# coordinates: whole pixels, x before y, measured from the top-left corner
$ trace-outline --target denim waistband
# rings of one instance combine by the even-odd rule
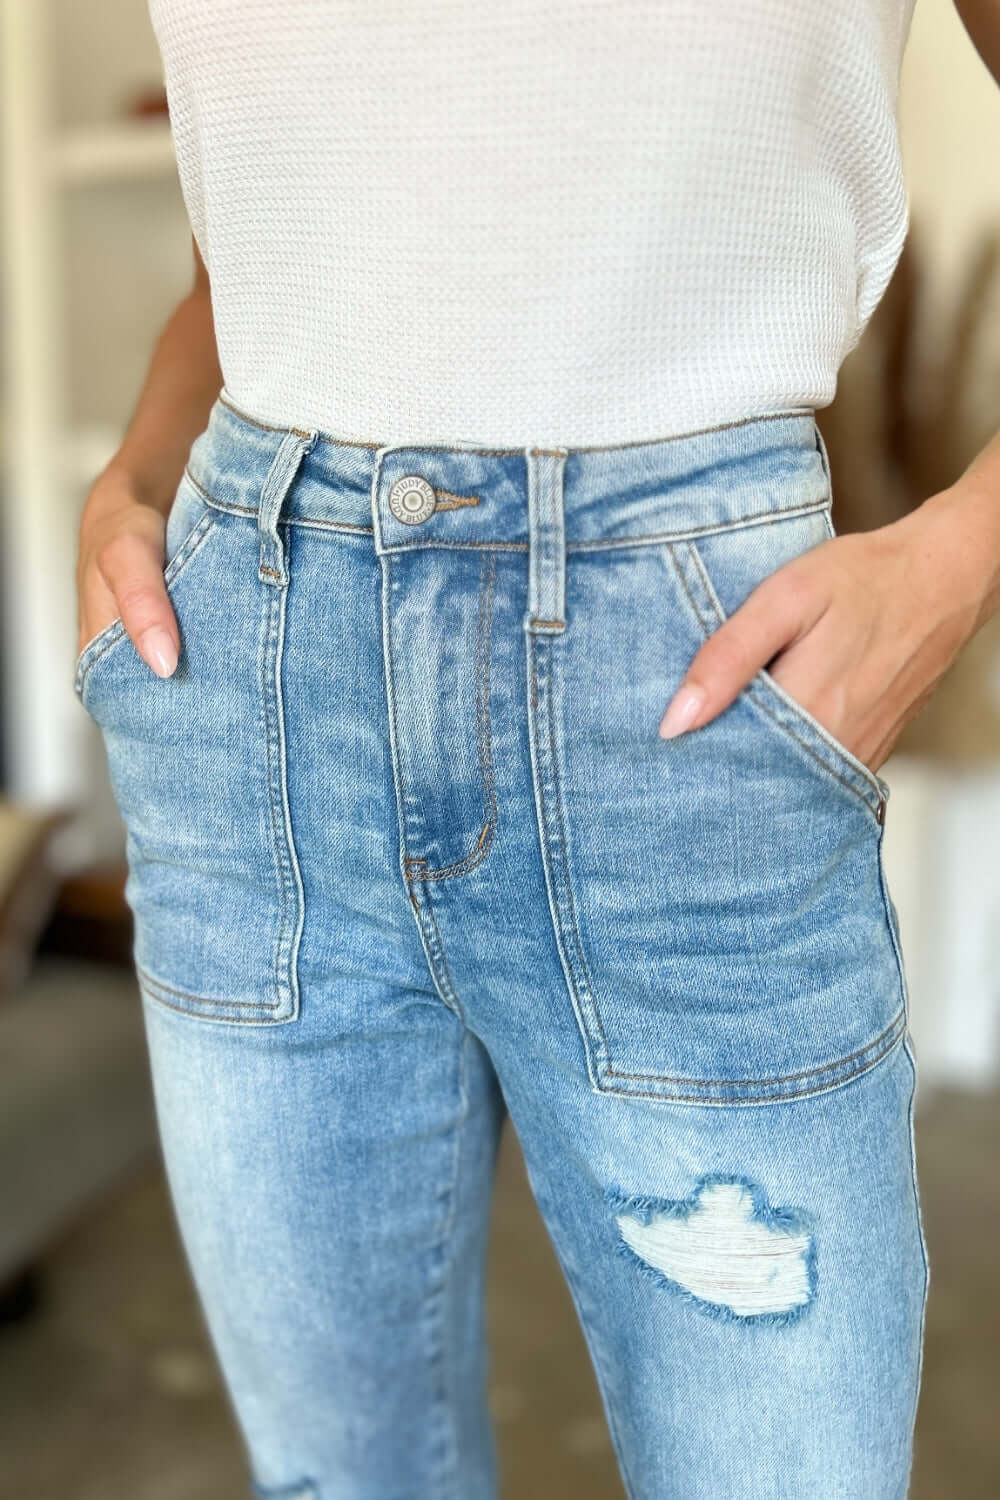
[[[558,469],[565,550],[627,545],[689,535],[811,510],[830,504],[829,463],[812,408],[772,413],[669,438],[606,447],[490,449],[466,443],[386,446],[341,440],[322,431],[272,426],[239,409],[223,388],[190,451],[187,470],[192,481],[217,508],[257,516],[265,483],[290,433],[301,437],[293,482],[284,486],[280,521],[371,534],[380,553],[430,546],[528,549],[532,529],[532,476]],[[398,500],[409,489],[411,515]]]

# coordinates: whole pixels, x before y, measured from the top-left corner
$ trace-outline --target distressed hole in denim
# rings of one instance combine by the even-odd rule
[[[319,1500],[319,1494],[314,1484],[307,1479],[291,1486],[271,1488],[252,1482],[251,1487],[255,1500]]]
[[[816,1296],[816,1249],[808,1215],[800,1209],[772,1206],[764,1188],[744,1177],[710,1174],[700,1179],[689,1198],[677,1200],[634,1197],[612,1188],[608,1195],[622,1236],[620,1246],[629,1259],[643,1267],[661,1285],[686,1297],[711,1315],[725,1319],[785,1323],[798,1318]]]

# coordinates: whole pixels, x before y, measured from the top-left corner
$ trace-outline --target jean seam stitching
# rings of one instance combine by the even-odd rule
[[[479,550],[490,551],[512,551],[525,552],[529,550],[529,543],[499,539],[455,541],[433,538],[421,541],[415,540],[396,544],[388,543],[383,545],[380,550],[387,554],[398,554],[420,550],[448,550],[471,551]]]
[[[389,605],[389,564],[387,560],[382,560],[382,607],[383,667],[385,680],[390,747],[390,760],[397,811],[400,863],[405,887],[410,890],[407,866],[408,858],[408,831],[406,825],[405,801],[399,774],[399,731],[394,676]]]
[[[463,874],[474,868],[482,861],[492,842],[493,827],[488,821],[483,825],[475,849],[466,857],[449,865],[432,870],[418,868],[427,864],[425,858],[407,856],[405,862],[408,880],[417,881],[436,881],[454,878]]]
[[[389,738],[390,763],[397,814],[400,872],[423,949],[428,971],[437,993],[446,1008],[464,1022],[461,1005],[453,987],[432,903],[428,897],[426,909],[418,902],[408,863],[405,800],[399,774],[399,736],[393,667],[389,600],[390,564],[384,553],[381,558],[381,603],[382,653]]]
[[[258,663],[260,691],[258,695],[260,729],[266,757],[268,792],[268,815],[271,838],[272,873],[279,905],[277,928],[272,940],[273,946],[271,959],[277,1003],[273,1009],[280,1010],[282,1001],[281,966],[288,919],[288,902],[284,871],[279,850],[279,835],[275,796],[275,754],[272,694],[273,651],[277,640],[276,608],[284,598],[284,589],[276,590],[268,587],[265,607],[262,613]]]
[[[280,914],[274,954],[277,1009],[282,1010],[286,991],[290,1020],[298,1013],[297,954],[304,918],[304,892],[293,839],[287,780],[287,751],[284,728],[284,698],[281,679],[288,590],[287,586],[278,590],[270,589],[271,603],[268,612],[268,630],[265,653],[262,663],[264,710],[267,734],[269,797],[276,882],[280,901]]]
[[[764,695],[771,696],[773,701],[784,704],[784,700],[776,696],[766,678],[758,678],[749,685],[750,690],[748,696],[755,704],[782,732],[786,734],[805,751],[832,777],[867,807],[878,825],[877,811],[864,793],[844,776],[789,724],[783,721],[777,712],[763,702]]]
[[[217,1000],[211,997],[194,993],[169,984],[155,976],[136,960],[134,964],[137,976],[142,984],[152,991],[176,995],[180,998],[194,1001],[201,1005],[216,1007],[223,1009],[246,1010],[273,1015],[275,1008],[263,1002]],[[189,1014],[189,1007],[174,1005],[157,992],[154,997],[173,1009]]]
[[[911,1086],[908,1107],[908,1120],[910,1171],[917,1223],[918,1241],[924,1270],[918,1343],[918,1358],[910,1423],[911,1443],[915,1429],[920,1397],[924,1358],[924,1348],[927,1307],[930,1283],[930,1263],[919,1190],[916,1157],[914,1113],[918,1080],[918,1071],[915,1058],[907,1035],[904,1029],[903,1048],[906,1053],[911,1073]]]
[[[462,1135],[469,1116],[467,1045],[468,1033],[460,1019],[462,1027],[457,1048],[458,1089],[460,1112],[454,1128],[454,1147],[449,1188],[448,1212],[442,1235],[443,1257],[440,1279],[435,1291],[441,1370],[439,1412],[444,1419],[441,1424],[442,1430],[449,1425],[448,1419],[455,1409],[455,1402],[450,1398],[447,1344],[445,1317],[447,1279],[452,1267],[452,1258],[455,1240],[454,1229],[457,1218],[461,1160]],[[452,1427],[449,1459],[441,1464],[442,1492],[446,1487],[458,1500],[458,1451]],[[433,1364],[433,1349],[428,1355]]]
[[[631,1073],[608,1067],[609,1076],[640,1081],[676,1082],[692,1087],[751,1087],[764,1088],[801,1079],[814,1078],[837,1071],[848,1063],[863,1057],[881,1047],[883,1043],[890,1044],[893,1036],[905,1018],[901,1008],[881,1033],[866,1045],[842,1057],[812,1068],[797,1071],[789,1074],[755,1079],[707,1079],[689,1078],[682,1075],[670,1075]],[[853,1072],[845,1076],[853,1076]]]
[[[498,811],[492,753],[490,719],[490,648],[495,572],[495,555],[490,554],[488,564],[485,557],[482,565],[476,644],[476,698],[477,748],[484,801],[485,821],[474,849],[460,860],[435,869],[427,868],[427,860],[420,856],[404,856],[409,879],[427,881],[454,878],[474,869],[486,858],[495,837]]]
[[[662,532],[642,533],[632,536],[574,540],[567,539],[566,552],[587,553],[608,550],[618,550],[676,542],[761,526],[829,511],[829,500],[824,499],[818,502],[744,514],[715,525],[703,525]],[[434,548],[461,550],[479,549],[521,551],[528,550],[529,543],[512,539],[494,538],[460,541],[443,538],[413,539],[393,545],[385,545],[384,552],[397,552]],[[313,516],[285,515],[281,519],[280,525],[325,530],[351,535],[374,535],[375,526],[345,521],[332,521]],[[184,473],[207,504],[224,513],[252,517],[258,514],[253,507],[222,500],[212,494],[187,467]],[[441,505],[440,509],[455,509]]]
[[[352,534],[373,535],[374,526],[344,521],[328,521],[318,518],[283,515],[279,520],[279,526],[299,525],[317,529],[325,529]],[[223,501],[209,491],[195,476],[188,466],[184,471],[185,475],[207,504],[216,510],[224,513],[255,518],[258,514],[256,507],[240,505],[236,502]]]
[[[897,1024],[895,1030],[881,1050],[875,1053],[856,1068],[846,1073],[828,1079],[819,1086],[795,1090],[783,1090],[761,1095],[732,1095],[713,1097],[705,1093],[683,1094],[656,1089],[643,1090],[610,1086],[597,1091],[632,1098],[644,1098],[674,1103],[687,1103],[716,1108],[723,1107],[727,1108],[774,1104],[819,1096],[851,1082],[869,1072],[891,1054],[905,1036],[905,1026]],[[748,1080],[747,1087],[754,1086],[754,1080]],[[656,1082],[655,1077],[650,1076],[649,1082]],[[836,1071],[832,1064],[829,1071]]]
[[[342,521],[329,521],[318,518],[297,516],[285,516],[282,521],[283,525],[304,527],[308,529],[324,530],[347,535],[363,535],[372,536],[374,532],[374,526]]]
[[[429,896],[425,903],[419,904],[411,885],[411,904],[420,930],[425,936],[428,966],[436,990],[446,1008],[465,1025],[464,1011],[454,985],[432,901]]]
[[[654,545],[666,542],[678,542],[727,533],[732,530],[750,529],[814,514],[828,508],[828,501],[823,501],[749,513],[712,525],[702,525],[671,531],[639,534],[634,536],[567,541],[567,551],[586,552],[625,548],[637,545]]]
[[[566,945],[549,827],[550,811],[543,746],[537,661],[542,640],[552,640],[531,631],[525,631],[528,702],[527,706],[533,804],[552,932],[582,1048],[589,1080],[595,1088],[599,1071],[604,1055],[594,1056],[600,1041],[593,1035],[587,1007],[579,993]]]
[[[586,553],[605,550],[618,550],[682,541],[765,525],[828,511],[830,502],[825,500],[805,505],[744,514],[713,526],[687,527],[677,530],[616,537],[574,540],[567,539],[566,552]],[[444,538],[414,539],[387,545],[381,550],[392,552],[437,548],[459,550],[483,549],[521,551],[528,550],[529,542],[506,538],[490,538],[461,541]],[[333,531],[351,535],[374,535],[375,526],[345,521],[333,521],[306,515],[284,515],[280,525]],[[221,512],[254,518],[257,513],[253,507],[222,500],[212,493],[187,468],[186,475],[208,505]]]
[[[884,857],[884,827],[878,841],[877,854],[879,879],[884,915],[894,952],[904,1015],[903,1044],[910,1065],[912,1080],[908,1112],[911,1177],[918,1227],[918,1238],[924,1271],[924,1284],[922,1298],[918,1367],[916,1376],[911,1426],[911,1434],[915,1426],[920,1395],[924,1353],[924,1333],[931,1272],[929,1254],[923,1217],[917,1171],[914,1115],[918,1078],[917,1063],[908,1037],[910,1012],[909,987],[901,945],[891,907]]]
[[[553,652],[552,637],[545,637],[549,642],[547,688],[545,699],[545,713],[552,809],[555,817],[555,841],[551,836],[548,819],[543,817],[544,838],[550,861],[553,845],[558,846],[562,875],[563,899],[556,894],[555,911],[560,930],[567,925],[576,961],[568,963],[567,981],[576,1003],[574,1007],[579,1020],[585,1024],[584,1018],[589,1013],[596,1025],[600,1055],[596,1061],[599,1072],[607,1067],[610,1054],[602,1017],[595,999],[576,913],[569,862],[565,815],[562,803],[561,778],[558,767],[553,708]],[[536,646],[532,652],[532,699],[537,715],[539,702],[537,661],[541,646]],[[590,1028],[586,1027],[583,1042],[587,1043]],[[544,804],[545,789],[542,785],[540,792]]]

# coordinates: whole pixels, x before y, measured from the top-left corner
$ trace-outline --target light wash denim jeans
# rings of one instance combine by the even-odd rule
[[[486,1399],[483,1286],[491,1179],[500,1127],[508,1111],[592,1355],[625,1487],[632,1500],[903,1500],[911,1464],[928,1271],[915,1176],[912,1109],[916,1076],[897,918],[881,864],[888,787],[764,672],[706,728],[664,742],[657,722],[701,642],[771,571],[832,535],[829,461],[813,412],[802,408],[664,440],[605,448],[490,450],[469,441],[390,448],[267,425],[236,409],[224,389],[191,452],[168,519],[166,579],[183,638],[178,671],[158,680],[114,622],[79,657],[76,689],[101,730],[127,837],[129,899],[164,1152],[186,1250],[261,1496],[316,1500],[494,1500],[497,1464]]]

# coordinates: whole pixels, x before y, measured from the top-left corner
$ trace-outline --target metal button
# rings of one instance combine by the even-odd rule
[[[388,498],[391,511],[398,520],[407,524],[418,524],[429,518],[436,508],[436,494],[434,489],[425,478],[415,475],[409,475],[397,479],[391,487]]]

